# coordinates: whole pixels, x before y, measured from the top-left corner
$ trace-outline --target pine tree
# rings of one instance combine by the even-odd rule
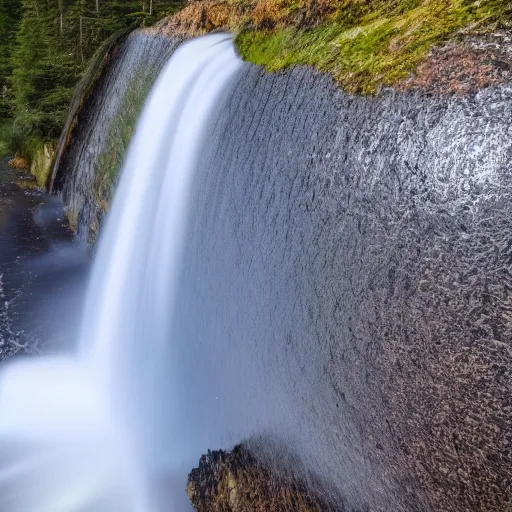
[[[80,74],[80,67],[73,52],[73,42],[68,40],[65,33],[61,33],[61,15],[59,3],[53,0],[22,0],[22,17],[17,40],[18,46],[13,58],[14,68],[12,79],[14,92],[14,103],[17,122],[26,134],[36,134],[46,137],[57,137],[64,120],[68,104],[75,84]]]
[[[11,116],[11,95],[10,78],[12,71],[12,55],[15,49],[16,43],[16,35],[18,28],[21,15],[20,3],[19,0],[3,0],[0,4],[0,121]]]
[[[0,83],[12,83],[15,129],[26,137],[32,136],[42,139],[54,139],[58,137],[64,122],[74,87],[95,51],[103,41],[116,32],[136,26],[148,19],[153,20],[184,3],[180,0],[151,0],[152,17],[146,12],[141,12],[141,0],[21,0],[21,10],[15,11],[14,4],[19,4],[20,0],[1,0],[6,4],[0,12],[0,37],[9,25],[6,16],[2,16],[3,10],[12,11],[19,21],[16,39],[12,38],[15,51],[10,53],[2,76],[2,63],[0,59]],[[12,69],[10,81],[6,78]],[[11,12],[9,20],[14,16]]]

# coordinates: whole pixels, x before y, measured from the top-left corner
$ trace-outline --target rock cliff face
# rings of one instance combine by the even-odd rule
[[[60,142],[56,165],[53,171],[52,187],[54,192],[61,192],[65,208],[72,227],[83,240],[92,241],[96,238],[102,218],[108,208],[116,178],[145,99],[159,72],[181,40],[147,35],[139,30],[108,45],[99,77],[91,73],[94,84],[83,99],[78,99],[77,108],[72,111]],[[82,88],[87,89],[87,83]]]
[[[207,227],[219,248],[241,243],[243,252],[224,252],[224,262],[215,263],[215,249],[208,250],[209,259],[201,262],[214,275],[227,275],[227,265],[241,270],[229,274],[235,282],[257,283],[263,290],[273,290],[260,303],[256,297],[247,318],[262,317],[274,351],[281,343],[284,353],[302,353],[315,346],[319,371],[312,357],[303,365],[303,382],[317,382],[326,373],[339,400],[313,405],[327,426],[316,428],[309,450],[318,454],[316,471],[337,484],[339,492],[356,508],[387,511],[438,510],[458,512],[462,510],[494,511],[511,509],[512,432],[508,427],[512,413],[511,288],[512,199],[512,88],[508,85],[494,86],[464,97],[422,95],[418,92],[398,93],[390,89],[373,98],[350,97],[336,88],[329,78],[305,68],[271,75],[248,65],[223,111],[204,157],[209,173],[202,175],[201,186],[211,191],[224,191],[223,202],[205,200],[210,212],[227,208],[233,218],[216,229],[212,220]],[[235,285],[223,284],[224,297],[240,294]],[[251,325],[246,320],[244,338],[249,344]],[[221,320],[238,326],[236,317]]]
[[[356,97],[341,92],[330,78],[305,67],[272,74],[248,64],[216,121],[204,151],[192,226],[206,225],[193,236],[207,245],[203,255],[187,259],[187,277],[201,268],[205,295],[222,292],[223,309],[212,314],[212,325],[229,324],[246,344],[233,345],[225,356],[255,350],[253,341],[264,335],[271,351],[285,368],[297,364],[297,375],[313,389],[321,379],[333,392],[306,406],[303,395],[296,400],[304,410],[304,424],[295,425],[290,435],[305,461],[357,510],[388,511],[512,511],[512,398],[512,88],[507,80],[489,81],[486,88],[466,91],[465,95],[437,94],[434,86],[426,95],[419,82],[409,91],[384,90],[374,97]],[[179,41],[136,34],[129,37],[83,110],[77,131],[58,172],[64,201],[80,232],[91,239],[108,204],[117,164],[97,173],[123,99],[138,82],[131,80],[142,65],[152,78]],[[295,397],[303,382],[283,380],[284,395]],[[250,298],[251,307],[246,316],[233,314]],[[508,43],[503,39],[499,52],[509,55]],[[308,359],[295,361],[293,354],[306,354]]]
[[[31,163],[30,171],[36,178],[37,182],[40,187],[44,187],[48,181],[48,178],[51,172],[55,154],[55,148],[53,143],[44,143],[35,153]]]

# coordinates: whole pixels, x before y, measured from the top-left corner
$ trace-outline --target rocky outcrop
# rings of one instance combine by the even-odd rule
[[[346,509],[341,505],[335,507],[328,505],[321,499],[310,492],[303,483],[281,477],[275,474],[258,461],[244,445],[238,445],[230,452],[221,450],[211,451],[201,457],[198,467],[190,472],[187,485],[187,493],[196,512],[341,512]]]
[[[112,61],[117,58],[119,49],[123,42],[129,34],[129,30],[114,34],[101,45],[96,52],[84,73],[83,77],[77,85],[69,108],[67,118],[57,145],[53,170],[48,185],[50,192],[54,192],[59,187],[62,175],[67,171],[61,167],[61,159],[65,156],[73,137],[76,136],[76,132],[81,130],[83,126],[77,126],[79,122],[81,111],[87,103],[91,94],[95,90],[97,83]]]
[[[512,82],[512,32],[499,31],[492,33],[460,37],[455,41],[433,48],[426,59],[419,66],[414,75],[396,85],[399,90],[415,89],[427,94],[446,95],[465,95],[476,92],[490,86]]]

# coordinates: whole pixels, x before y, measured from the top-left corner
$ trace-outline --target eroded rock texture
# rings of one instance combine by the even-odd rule
[[[222,450],[209,452],[201,457],[198,467],[192,470],[188,477],[187,492],[192,504],[197,512],[315,512],[334,510],[342,512],[344,507],[332,508],[324,503],[321,499],[310,494],[305,486],[298,482],[289,481],[274,474],[258,462],[246,447],[238,445],[230,453]]]
[[[205,265],[210,275],[219,275],[214,295],[228,312],[217,311],[217,324],[223,322],[241,336],[244,353],[237,354],[237,344],[223,356],[241,360],[250,352],[253,366],[261,359],[260,373],[282,375],[280,392],[268,385],[267,396],[286,395],[281,406],[297,412],[299,420],[286,428],[287,441],[303,454],[307,466],[333,482],[355,508],[388,511],[512,511],[512,400],[512,293],[512,90],[508,85],[491,87],[465,97],[436,97],[387,91],[374,98],[353,98],[337,90],[328,78],[304,69],[271,75],[249,66],[236,84],[210,138],[201,186],[212,192],[204,210],[219,212],[201,233],[204,241],[215,237],[195,268]],[[335,395],[329,396],[324,379],[329,381]],[[261,343],[267,347],[268,354],[253,347]]]
[[[402,92],[387,90],[372,98],[346,96],[326,76],[300,68],[274,75],[248,65],[239,75],[217,111],[204,144],[195,181],[177,312],[177,335],[191,351],[180,355],[186,363],[194,362],[197,375],[180,374],[181,362],[177,356],[176,377],[187,383],[186,401],[179,413],[195,426],[189,442],[209,446],[214,432],[220,439],[229,430],[229,442],[261,434],[269,439],[254,450],[272,469],[285,464],[277,444],[295,452],[294,472],[305,482],[311,473],[333,488],[328,497],[340,496],[353,509],[389,512],[491,512],[512,510],[512,167],[512,89],[503,76],[479,92],[468,89],[465,96],[423,94],[421,90]],[[94,196],[91,149],[103,144],[101,123],[109,123],[110,103],[100,96],[84,112],[84,131],[64,186],[64,200],[76,197],[85,227],[100,216],[101,207]],[[134,42],[119,59],[143,60],[146,50]],[[117,88],[109,89],[107,77],[102,94],[121,94]],[[173,43],[168,42],[158,59],[171,52]],[[144,39],[149,55],[153,44]]]
[[[413,88],[425,93],[440,95],[447,94],[454,94],[463,95],[477,92],[482,89],[493,85],[510,83],[512,76],[512,37],[509,32],[502,31],[492,33],[476,35],[469,35],[436,47],[431,50],[428,56],[412,76],[400,83],[398,87],[403,90]]]

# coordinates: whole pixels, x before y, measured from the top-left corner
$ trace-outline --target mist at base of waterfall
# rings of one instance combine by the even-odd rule
[[[87,375],[83,364],[70,357],[54,358],[45,357],[12,363],[3,373],[0,383],[0,402],[2,409],[0,424],[0,450],[2,454],[0,469],[0,507],[4,510],[16,510],[65,511],[86,509],[111,511],[144,510],[135,506],[133,495],[140,480],[134,473],[138,467],[130,457],[130,446],[121,426],[117,425],[101,391]]]

